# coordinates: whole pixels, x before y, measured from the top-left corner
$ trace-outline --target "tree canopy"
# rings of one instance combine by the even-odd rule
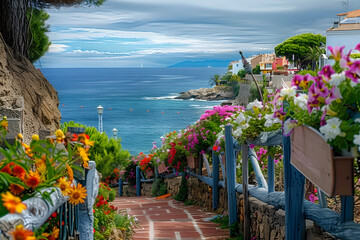
[[[52,7],[83,6],[89,5],[101,6],[105,0],[0,0],[0,32],[4,40],[13,50],[13,51],[21,56],[29,57],[29,50],[31,42],[29,37],[30,21],[31,17],[27,17],[28,9],[32,7],[34,8],[41,9]],[[44,43],[46,49],[46,40]]]
[[[59,7],[63,7],[63,6],[67,7],[71,6],[75,6],[92,5],[99,6],[103,4],[105,0],[31,0],[33,5],[34,6],[43,8],[46,7],[53,7],[51,6]]]
[[[50,26],[46,24],[46,20],[50,17],[44,10],[40,9],[35,9],[33,8],[28,11],[28,18],[30,19],[30,23],[29,46],[29,61],[34,62],[44,55],[48,50],[51,43],[46,33]]]
[[[317,47],[320,47],[326,44],[326,37],[320,34],[305,33],[303,34],[297,35],[287,39],[282,43],[275,47],[275,52],[277,56],[285,56],[288,60],[292,59],[293,54],[299,69],[303,69],[301,68],[311,63],[308,56],[311,51]]]

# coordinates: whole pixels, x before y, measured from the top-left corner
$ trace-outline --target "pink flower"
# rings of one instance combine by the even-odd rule
[[[328,80],[332,77],[330,76],[335,73],[335,70],[331,67],[333,66],[327,65],[323,67],[322,71],[318,72],[319,77],[320,76],[324,76],[325,80],[329,81]],[[339,59],[340,61],[340,58]]]
[[[337,99],[343,98],[342,97],[340,91],[336,86],[333,86],[328,96],[325,100],[325,103],[328,105],[333,101]]]
[[[355,50],[356,50],[360,52],[360,43],[356,45]]]
[[[299,88],[297,89],[301,88],[299,86],[302,80],[303,80],[303,76],[301,75],[296,75],[292,78],[291,82],[291,86],[295,86]]]
[[[343,50],[346,47],[344,46],[340,46],[342,47],[335,46],[334,48],[330,46],[328,46],[328,48],[332,54],[332,55],[335,60],[335,61],[339,61],[341,59]]]
[[[249,146],[252,150],[255,146],[254,144],[250,144]]]
[[[316,203],[314,202],[320,198],[317,197],[313,194],[312,193],[309,197],[309,200],[314,203]]]

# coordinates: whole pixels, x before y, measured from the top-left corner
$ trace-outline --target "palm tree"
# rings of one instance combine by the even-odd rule
[[[314,48],[310,47],[310,50],[305,59],[311,61],[311,70],[315,71],[317,66],[316,63],[319,59],[321,54],[323,54],[325,53],[325,49],[321,48],[317,46],[312,47]]]
[[[211,87],[219,85],[220,79],[221,79],[221,75],[220,74],[216,74],[212,76],[209,81],[209,86]]]

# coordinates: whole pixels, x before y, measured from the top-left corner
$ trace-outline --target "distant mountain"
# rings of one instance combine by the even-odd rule
[[[231,61],[232,60],[203,60],[201,61],[185,61],[181,62],[168,66],[169,67],[228,67],[228,66]]]

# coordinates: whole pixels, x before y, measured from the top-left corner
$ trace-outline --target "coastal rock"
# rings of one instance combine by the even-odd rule
[[[180,96],[176,97],[176,99],[180,99],[187,100],[191,99],[202,100],[208,100],[206,101],[215,100],[231,100],[235,98],[234,94],[231,88],[226,86],[222,87],[223,86],[217,86],[219,87],[211,88],[207,88],[193,89],[186,92],[184,92],[180,93]]]
[[[39,70],[37,70],[29,60],[25,58],[17,57],[13,56],[12,50],[3,42],[0,35],[0,117],[2,117],[8,109],[22,111],[23,129],[23,134],[25,141],[29,142],[33,134],[38,134],[40,129],[46,129],[54,132],[60,125],[61,114],[58,108],[59,100],[56,91]]]

